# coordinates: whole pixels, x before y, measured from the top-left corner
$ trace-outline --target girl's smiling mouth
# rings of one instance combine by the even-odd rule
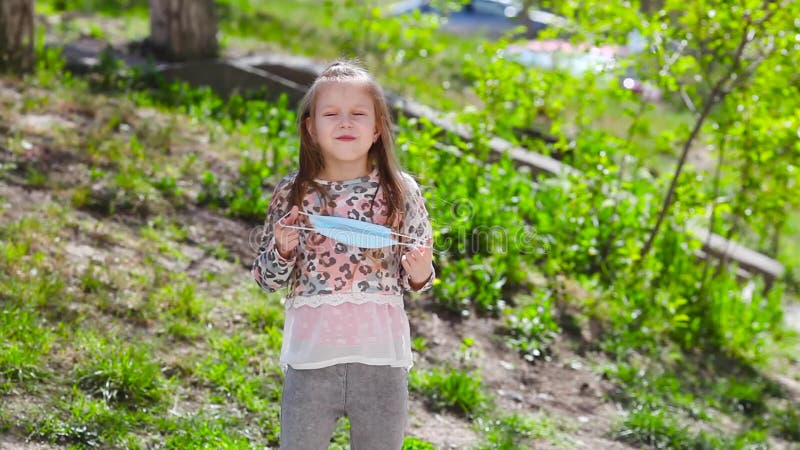
[[[356,137],[355,136],[347,135],[343,135],[338,137],[337,137],[334,139],[341,141],[352,141],[356,140]]]

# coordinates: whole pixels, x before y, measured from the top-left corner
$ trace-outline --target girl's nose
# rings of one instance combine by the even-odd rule
[[[340,126],[343,127],[347,127],[352,126],[353,122],[353,120],[351,116],[347,114],[343,114],[340,122]]]

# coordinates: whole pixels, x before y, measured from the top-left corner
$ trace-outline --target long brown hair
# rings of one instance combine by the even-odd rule
[[[290,203],[302,209],[302,201],[309,189],[317,190],[327,201],[327,190],[314,181],[324,168],[324,160],[321,150],[306,126],[307,119],[314,120],[318,93],[321,86],[331,83],[356,83],[366,87],[373,100],[379,136],[369,149],[368,156],[373,165],[377,168],[380,186],[383,191],[388,208],[386,224],[398,232],[404,211],[405,190],[402,183],[400,166],[394,151],[391,117],[383,91],[370,73],[352,61],[338,61],[331,64],[318,76],[301,101],[297,118],[297,124],[300,140],[299,170],[290,192]]]

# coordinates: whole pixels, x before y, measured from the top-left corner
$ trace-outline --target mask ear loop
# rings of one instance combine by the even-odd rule
[[[421,244],[401,242],[398,242],[397,245],[401,245],[410,247],[421,248],[419,247],[426,248],[432,248],[432,245],[426,245],[423,240],[407,235],[391,231],[389,234],[402,237],[418,243],[422,242]]]
[[[283,227],[309,231],[315,231],[315,229],[314,228],[291,225],[290,225],[282,223],[288,214],[287,212],[287,215],[283,216],[282,218],[278,220],[277,224],[282,226]],[[309,216],[309,214],[302,211],[298,211],[298,213],[307,216]]]

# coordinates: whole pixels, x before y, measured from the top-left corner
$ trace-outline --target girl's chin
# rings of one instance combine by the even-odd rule
[[[326,160],[328,160],[340,162],[353,163],[362,161],[366,161],[368,158],[368,152],[358,153],[337,153],[329,153],[324,156]]]

